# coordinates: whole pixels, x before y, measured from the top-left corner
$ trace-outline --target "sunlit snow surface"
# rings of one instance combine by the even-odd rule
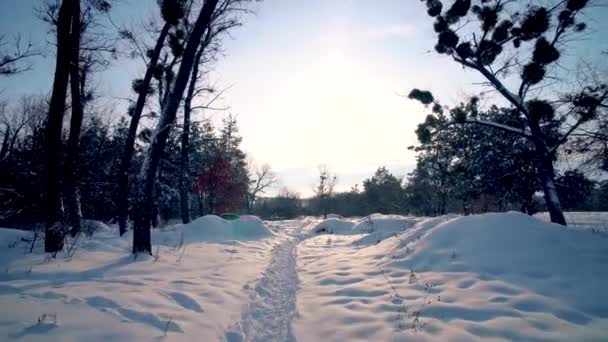
[[[538,215],[539,219],[514,213],[462,217],[448,216],[430,219],[382,215],[353,219],[333,217],[327,220],[308,217],[287,221],[263,222],[251,215],[229,222],[214,216],[203,217],[189,224],[153,230],[154,256],[133,257],[130,253],[130,233],[118,239],[116,228],[99,224],[92,237],[81,236],[70,256],[63,252],[52,260],[43,254],[41,242],[30,255],[26,241],[32,233],[0,228],[0,340],[13,341],[129,341],[226,341],[426,341],[513,340],[606,341],[608,322],[608,223],[607,213],[572,213],[567,216],[573,227],[567,228],[544,222],[546,215]]]

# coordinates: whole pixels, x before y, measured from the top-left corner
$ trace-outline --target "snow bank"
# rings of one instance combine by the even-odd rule
[[[319,234],[327,233],[328,234],[353,234],[352,229],[355,224],[351,221],[334,218],[329,218],[319,222],[319,223],[313,226],[312,232]]]
[[[312,232],[316,234],[360,235],[366,235],[354,242],[357,244],[373,244],[395,235],[401,233],[416,223],[418,219],[411,217],[407,217],[396,215],[390,215],[374,214],[355,221],[346,219],[330,218],[321,221],[313,227]]]
[[[230,224],[217,217],[205,217],[188,224],[152,230],[153,256],[139,255],[135,258],[131,253],[132,230],[119,238],[116,227],[90,223],[97,227],[93,236],[81,235],[71,256],[61,251],[54,260],[43,253],[43,239],[39,240],[33,253],[28,253],[29,247],[21,238],[31,238],[31,232],[0,228],[0,337],[2,341],[170,341],[224,341],[224,331],[239,319],[242,310],[256,293],[254,286],[271,259],[271,252],[278,243],[275,239],[258,239],[269,234],[262,222],[254,217],[244,217]],[[247,240],[229,244],[205,243],[220,239]]]
[[[460,289],[471,289],[477,299],[488,298],[489,307],[475,309],[480,316],[492,316],[498,306],[504,311],[504,315],[523,316],[538,312],[545,312],[555,318],[555,324],[586,325],[597,319],[608,322],[608,293],[605,289],[608,284],[608,241],[602,236],[557,225],[543,222],[535,218],[518,213],[489,214],[456,218],[433,225],[420,224],[402,235],[391,255],[392,259],[387,265],[417,273],[437,272],[464,274],[455,285]],[[445,315],[453,311],[446,302],[429,311],[430,316]],[[461,318],[464,312],[454,314],[454,318]]]
[[[185,243],[189,243],[205,241],[221,241],[236,240],[243,241],[256,240],[268,237],[272,235],[270,231],[261,219],[255,216],[243,215],[238,219],[229,221],[214,215],[206,215],[184,225],[179,225],[175,227],[183,232],[183,238]]]
[[[294,323],[295,334],[301,341],[364,341],[368,340],[389,341],[483,341],[487,340],[506,341],[605,341],[608,326],[608,239],[602,235],[552,224],[518,213],[506,213],[463,217],[449,216],[420,220],[395,236],[362,248],[353,247],[360,235],[315,236],[304,241],[298,246],[300,289],[298,296],[299,317]]]
[[[592,231],[596,233],[608,234],[608,212],[565,212],[564,214],[569,228],[573,228]],[[547,222],[550,222],[550,217],[548,212],[536,213],[535,217]]]
[[[19,241],[23,238],[28,238],[32,233],[27,231],[15,229],[0,228],[0,248],[12,248],[16,246]]]
[[[364,244],[364,245],[377,243],[389,237],[394,236],[403,232],[414,224],[419,220],[413,217],[407,217],[395,215],[387,215],[375,214],[359,221],[352,229],[356,234],[368,234],[354,243],[359,244]]]

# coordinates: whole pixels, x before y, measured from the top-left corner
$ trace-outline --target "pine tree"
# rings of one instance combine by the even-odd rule
[[[597,108],[594,103],[588,112],[574,111],[570,113],[571,120],[560,120],[555,114],[555,107],[546,99],[534,98],[534,87],[542,83],[547,77],[547,70],[558,61],[561,55],[560,49],[568,33],[584,31],[586,23],[576,21],[580,13],[588,4],[588,0],[570,0],[557,2],[554,6],[529,5],[523,12],[518,12],[519,8],[513,8],[514,16],[509,16],[512,7],[517,7],[518,2],[497,0],[493,1],[480,0],[473,4],[471,0],[455,0],[449,9],[444,10],[441,0],[424,0],[427,5],[429,15],[435,19],[434,29],[437,34],[437,44],[435,48],[438,53],[446,55],[464,67],[480,73],[498,93],[512,105],[514,117],[525,123],[523,129],[490,121],[481,120],[473,116],[469,118],[461,112],[454,113],[453,119],[455,123],[484,125],[526,137],[534,144],[547,208],[553,222],[565,225],[566,221],[562,211],[555,183],[554,159],[559,146],[564,143],[576,128],[595,117]],[[459,22],[464,21],[469,14],[477,18],[479,29],[471,35],[466,37],[456,29]],[[500,58],[510,46],[522,56],[529,52],[530,56],[527,62],[513,63],[513,59],[504,60]],[[414,89],[409,96],[427,105],[436,103],[430,92]],[[516,91],[510,90],[505,81],[506,75],[515,70],[520,71],[519,84]],[[573,124],[560,130],[567,121]],[[557,140],[553,140],[556,131],[560,132]],[[422,128],[422,133],[427,136],[431,135]]]

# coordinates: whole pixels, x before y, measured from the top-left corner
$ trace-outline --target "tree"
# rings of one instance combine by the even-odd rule
[[[219,132],[219,137],[213,137],[202,152],[203,156],[200,160],[198,172],[198,190],[205,196],[207,207],[207,212],[211,214],[221,211],[236,211],[244,207],[248,189],[250,183],[248,173],[245,153],[239,148],[242,139],[238,133],[238,127],[235,119],[230,115],[223,120],[223,126]]]
[[[583,173],[577,170],[569,170],[557,179],[557,189],[565,209],[574,210],[580,210],[588,207],[587,203],[586,203],[594,188],[595,183],[587,178]]]
[[[285,187],[282,187],[275,198],[271,200],[268,200],[267,206],[269,207],[266,211],[270,213],[267,217],[288,218],[294,218],[301,213],[301,201],[300,194]]]
[[[185,0],[164,0],[159,2],[162,16],[165,22],[159,34],[153,49],[148,51],[146,54],[149,59],[144,78],[133,82],[133,89],[137,94],[137,99],[134,106],[129,108],[129,114],[131,118],[127,139],[125,143],[119,176],[118,206],[119,230],[122,236],[126,231],[129,203],[129,171],[133,154],[135,141],[139,124],[147,98],[150,93],[150,85],[153,77],[161,78],[162,70],[158,66],[158,61],[166,39],[172,26],[176,25],[185,14]],[[135,42],[134,34],[124,29],[120,34],[127,39]]]
[[[213,109],[211,106],[221,95],[223,91],[216,94],[206,105],[194,106],[192,104],[195,97],[201,97],[205,93],[213,94],[217,91],[212,87],[201,87],[199,83],[203,78],[203,74],[200,70],[202,65],[206,66],[216,61],[216,56],[220,51],[220,45],[219,38],[221,34],[234,27],[240,25],[239,21],[230,15],[231,7],[227,6],[228,1],[216,11],[216,12],[196,55],[184,101],[183,109],[183,120],[181,144],[180,181],[180,204],[182,220],[186,224],[190,221],[189,184],[190,186],[189,168],[189,143],[190,137],[191,115],[194,110]]]
[[[563,99],[563,102],[573,110],[579,110],[586,107],[595,112],[596,119],[583,124],[573,135],[572,141],[568,143],[565,150],[566,154],[570,154],[574,152],[583,157],[583,162],[586,166],[590,166],[601,171],[608,172],[608,86],[600,80],[597,75],[592,75],[588,84],[591,85],[584,86],[582,91],[578,93],[570,94]]]
[[[75,1],[73,10],[70,51],[70,86],[71,108],[70,126],[65,165],[65,175],[64,198],[68,223],[70,227],[70,232],[73,237],[80,231],[80,222],[82,217],[79,190],[80,185],[78,168],[79,162],[81,130],[84,116],[85,106],[92,101],[93,93],[89,86],[91,74],[97,65],[104,69],[110,64],[105,56],[106,52],[115,55],[115,49],[110,41],[106,38],[108,34],[100,29],[97,18],[101,14],[107,14],[111,7],[110,1],[87,0],[81,5],[80,1]],[[47,15],[52,15],[52,5],[48,5]]]
[[[447,108],[435,106],[436,114],[428,118],[426,122],[420,125],[417,131],[420,146],[410,148],[418,152],[416,171],[410,175],[408,187],[416,198],[410,200],[410,205],[425,213],[443,214],[448,210],[461,211],[466,214],[476,211],[486,212],[494,205],[499,211],[513,206],[515,202],[521,203],[522,210],[530,207],[535,192],[541,189],[538,176],[536,157],[532,143],[526,138],[500,130],[492,130],[480,125],[450,125],[450,118],[464,111],[468,116],[472,110],[478,119],[517,126],[517,122],[512,116],[510,109],[492,106],[487,110],[478,110],[476,106],[462,103],[446,113]],[[429,127],[440,127],[430,133]],[[431,208],[422,209],[430,204]]]
[[[59,6],[59,1],[49,1],[45,2],[39,12],[41,19],[49,24],[59,35],[62,30],[66,31],[65,43],[67,63],[64,67],[68,68],[70,86],[71,104],[70,130],[67,148],[67,154],[64,166],[63,194],[65,207],[67,212],[67,223],[73,235],[80,230],[80,204],[78,196],[78,174],[77,170],[79,150],[79,142],[85,102],[89,101],[92,96],[87,89],[87,75],[95,63],[104,64],[106,60],[97,58],[100,53],[115,52],[113,46],[104,39],[105,32],[89,32],[91,27],[96,25],[95,15],[100,12],[106,13],[112,7],[108,1],[88,0],[81,5],[81,1],[71,1],[67,4],[63,3]],[[64,5],[71,6],[69,18],[62,17],[62,10]],[[58,41],[57,48],[59,56],[60,45]],[[50,191],[54,191],[51,186]],[[61,126],[59,130],[61,135]]]
[[[7,48],[8,43],[5,35],[0,35],[0,76],[10,76],[29,70],[32,65],[25,63],[25,61],[40,54],[29,41],[25,44],[23,44],[20,35],[15,38],[13,50],[9,52]]]
[[[373,176],[363,181],[363,194],[370,211],[370,212],[386,214],[390,213],[401,212],[405,209],[405,199],[402,184],[402,179],[396,177],[385,167],[378,168]]]
[[[276,174],[272,170],[269,164],[263,164],[259,167],[255,166],[253,162],[249,162],[248,165],[248,171],[250,183],[247,195],[247,206],[248,212],[250,212],[255,203],[257,198],[260,194],[264,194],[267,189],[270,188],[276,184],[278,180]]]
[[[29,97],[23,96],[18,103],[11,106],[4,104],[0,105],[0,132],[2,143],[0,151],[0,218],[2,225],[7,226],[14,222],[43,222],[45,218],[44,205],[40,194],[45,192],[44,178],[45,160],[39,157],[46,154],[45,147],[45,134],[44,123],[48,113],[48,104],[47,99],[40,97]]]
[[[334,194],[334,190],[337,180],[337,176],[331,174],[327,166],[325,165],[321,165],[318,167],[319,175],[319,179],[317,184],[313,186],[313,190],[318,200],[319,211],[325,219],[329,211],[329,206],[331,198]]]
[[[560,50],[569,33],[583,31],[587,24],[575,20],[587,4],[588,0],[573,0],[561,1],[550,7],[529,5],[522,14],[514,1],[481,1],[473,6],[471,0],[456,0],[449,9],[443,11],[443,3],[438,0],[426,0],[429,16],[435,18],[434,28],[439,40],[435,48],[437,52],[448,56],[464,67],[475,71],[482,75],[495,90],[514,107],[513,116],[524,125],[523,129],[490,121],[479,120],[474,116],[468,117],[460,112],[453,118],[456,123],[486,125],[528,138],[534,144],[546,203],[552,222],[566,225],[555,184],[555,173],[553,164],[557,150],[579,126],[595,118],[597,106],[591,106],[586,113],[579,105],[576,110],[557,114],[556,109],[549,101],[539,98],[535,87],[548,86],[542,82],[548,78],[547,70],[558,61],[561,55]],[[453,27],[471,13],[477,18],[479,29],[466,37]],[[431,93],[414,89],[409,95],[427,105],[435,102]],[[519,70],[519,86],[512,92],[505,81],[512,71]],[[500,59],[510,51],[521,58]],[[531,56],[526,64],[521,61],[527,53]],[[553,17],[556,24],[550,24]],[[512,43],[513,50],[508,49]]]
[[[46,175],[47,179],[45,237],[45,252],[55,253],[63,249],[63,237],[61,195],[61,166],[62,144],[61,139],[63,120],[71,60],[70,55],[70,33],[72,18],[74,16],[75,0],[64,0],[61,4],[57,15],[56,50],[56,64],[54,80],[47,121],[47,162]]]
[[[208,27],[219,0],[209,0],[204,3],[187,42],[175,81],[162,108],[162,112],[154,133],[154,138],[146,156],[142,171],[143,185],[143,190],[136,210],[138,211],[134,228],[133,253],[144,252],[151,254],[150,229],[150,222],[152,214],[153,188],[156,172],[169,132],[170,127],[174,122],[194,61],[195,55],[203,35]]]

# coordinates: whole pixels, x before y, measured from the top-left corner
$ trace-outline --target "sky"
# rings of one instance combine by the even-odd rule
[[[321,164],[327,165],[338,177],[337,190],[345,190],[371,176],[379,166],[386,166],[397,175],[404,176],[415,167],[415,154],[406,147],[416,144],[415,128],[426,116],[424,108],[405,97],[413,87],[431,90],[445,104],[457,103],[465,96],[479,93],[479,77],[434,52],[435,39],[431,20],[426,14],[425,4],[417,0],[266,0],[253,6],[255,14],[244,16],[242,25],[223,41],[224,55],[209,74],[209,80],[219,89],[227,88],[217,106],[230,106],[229,112],[236,116],[243,139],[243,148],[258,164],[269,163],[279,176],[280,183],[270,195],[283,185],[297,191],[304,196],[310,195]],[[0,31],[11,37],[19,33],[47,51],[46,56],[34,60],[32,71],[7,79],[0,79],[1,98],[10,99],[25,94],[46,94],[50,92],[55,58],[48,44],[53,38],[47,34],[48,27],[36,17],[35,9],[41,0],[1,0],[0,5]],[[119,115],[124,105],[122,98],[133,96],[130,90],[131,80],[143,76],[144,66],[137,60],[119,59],[96,80],[104,97],[117,103]],[[599,51],[608,49],[608,8],[600,1],[585,17],[591,31],[582,41],[574,42],[578,56],[597,56]],[[157,14],[156,0],[119,0],[111,14],[116,23],[136,26]],[[202,114],[219,121],[227,112],[209,112]]]

